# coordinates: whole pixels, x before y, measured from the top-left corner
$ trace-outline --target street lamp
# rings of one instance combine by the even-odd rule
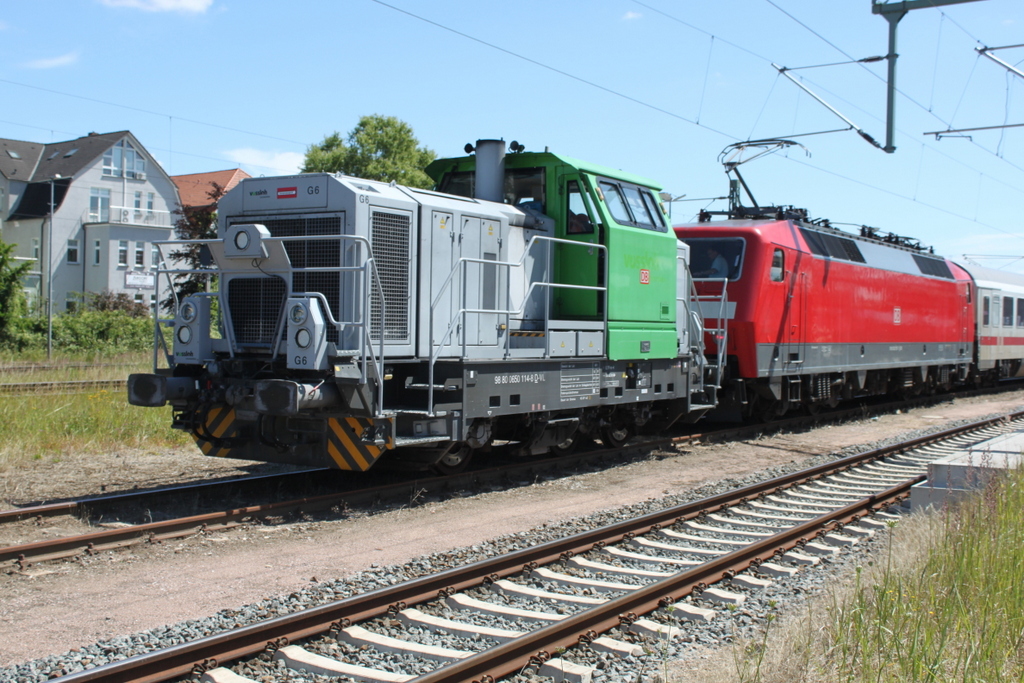
[[[50,193],[50,216],[46,247],[47,260],[47,359],[50,360],[52,355],[52,281],[54,268],[52,255],[53,251],[53,240],[55,205],[55,182],[63,176],[56,174],[49,181],[51,186]]]

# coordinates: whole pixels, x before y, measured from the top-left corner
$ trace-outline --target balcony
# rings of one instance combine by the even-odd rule
[[[84,222],[93,223],[106,223],[113,224],[168,228],[173,226],[172,212],[161,210],[151,210],[120,206],[111,206],[105,217],[102,213],[89,212]]]

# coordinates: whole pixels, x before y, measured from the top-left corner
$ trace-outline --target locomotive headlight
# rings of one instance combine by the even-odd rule
[[[293,324],[300,325],[304,323],[308,314],[306,307],[303,304],[297,303],[290,308],[289,315],[290,320]]]
[[[191,301],[187,301],[182,304],[180,312],[180,316],[185,323],[190,323],[194,322],[197,316],[198,312],[197,306]]]
[[[310,332],[307,328],[300,328],[295,335],[295,343],[301,348],[305,349],[309,347],[312,340],[312,336]]]
[[[177,339],[181,344],[186,345],[190,343],[192,339],[193,335],[192,331],[190,327],[186,325],[178,328],[177,333]]]
[[[251,237],[247,230],[239,230],[234,237],[234,244],[241,252],[248,248],[251,241]]]

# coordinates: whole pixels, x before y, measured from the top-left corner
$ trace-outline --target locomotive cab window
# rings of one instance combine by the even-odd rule
[[[745,244],[745,240],[741,238],[684,238],[683,241],[690,247],[691,259],[691,271],[694,279],[723,279],[736,280],[741,276]]]
[[[614,221],[620,225],[635,227],[667,233],[668,228],[666,219],[650,189],[626,183],[609,180],[599,180],[599,193]]]
[[[784,280],[785,268],[785,261],[783,249],[776,248],[773,252],[772,262],[770,269],[770,279],[774,282],[780,282]]]
[[[575,179],[567,184],[568,203],[566,221],[566,234],[591,234],[595,232],[594,225],[590,218],[590,214],[584,194],[581,190],[579,184]]]
[[[545,169],[541,168],[526,168],[506,169],[503,188],[503,202],[515,206],[525,206],[544,213],[546,208]],[[476,192],[474,171],[455,171],[444,174],[437,188],[438,192],[473,198]]]

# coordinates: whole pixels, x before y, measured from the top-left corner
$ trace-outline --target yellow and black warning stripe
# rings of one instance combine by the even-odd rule
[[[394,443],[390,419],[376,420],[369,418],[346,417],[348,418],[331,418],[327,419],[326,440],[327,452],[338,468],[343,470],[364,471],[369,469],[384,451],[394,448]],[[373,436],[378,430],[382,430],[383,445],[377,445]]]
[[[225,405],[214,405],[202,416],[203,426],[201,431],[193,431],[193,437],[201,451],[206,455],[216,457],[229,457],[230,449],[222,444],[230,443],[230,439],[237,435],[236,414],[234,409]],[[215,440],[208,440],[203,436],[212,436]]]
[[[514,331],[510,331],[510,335],[516,337],[544,337],[546,332],[540,331],[530,331],[516,330]]]

